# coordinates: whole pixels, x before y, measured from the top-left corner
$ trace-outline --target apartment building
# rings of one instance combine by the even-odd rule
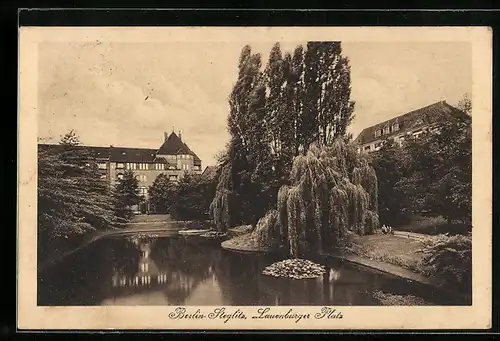
[[[445,116],[442,114],[451,114],[460,112],[460,110],[450,105],[445,101],[441,101],[415,110],[363,129],[354,142],[358,147],[357,149],[359,153],[369,153],[379,150],[385,140],[391,139],[400,144],[410,136],[418,137],[423,133],[436,131],[440,121]]]

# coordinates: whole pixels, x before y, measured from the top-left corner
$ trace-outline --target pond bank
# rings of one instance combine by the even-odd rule
[[[133,221],[129,223],[124,223],[122,228],[118,228],[96,232],[86,238],[80,245],[53,256],[42,262],[38,267],[39,272],[51,265],[57,263],[76,252],[105,237],[132,235],[138,233],[170,232],[180,231],[179,225],[184,225],[189,223],[192,221],[173,221],[169,219],[159,224],[159,220],[154,220],[137,222]]]
[[[410,237],[405,239],[400,236],[381,235],[360,236],[354,236],[351,248],[342,254],[323,253],[322,256],[332,258],[349,263],[411,282],[426,286],[433,290],[436,290],[450,296],[455,297],[461,301],[466,302],[471,302],[471,298],[461,293],[440,286],[437,280],[432,279],[417,271],[422,255],[420,251],[421,247],[421,243],[419,239]],[[243,252],[266,253],[276,253],[281,251],[276,249],[258,247],[254,243],[249,233],[226,241],[221,244],[222,248],[232,251]]]

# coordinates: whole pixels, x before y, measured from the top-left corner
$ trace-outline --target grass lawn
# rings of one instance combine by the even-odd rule
[[[403,224],[399,226],[393,226],[393,230],[435,235],[447,233],[452,234],[460,234],[468,232],[468,227],[463,224],[448,224],[446,220],[441,216],[435,216],[413,215],[408,223]]]
[[[421,251],[423,247],[422,242],[409,238],[404,238],[391,235],[376,234],[364,236],[352,235],[351,240],[352,244],[345,248],[345,252],[368,258],[369,259],[392,264],[400,266],[407,269],[418,273],[425,274],[425,270],[421,263],[423,256]]]

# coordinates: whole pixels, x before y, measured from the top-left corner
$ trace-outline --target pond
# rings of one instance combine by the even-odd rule
[[[320,278],[304,280],[280,279],[260,274],[265,267],[281,259],[277,256],[238,253],[222,249],[219,243],[209,242],[200,237],[184,237],[174,233],[168,233],[161,236],[128,236],[104,238],[69,256],[59,263],[50,267],[39,273],[38,286],[38,305],[47,306],[140,305],[201,305],[334,305],[340,306],[359,305],[381,305],[372,297],[375,290],[392,293],[417,295],[437,304],[448,304],[442,296],[403,280],[330,259],[321,261],[328,271]]]

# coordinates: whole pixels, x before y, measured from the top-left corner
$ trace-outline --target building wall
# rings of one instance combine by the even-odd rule
[[[179,181],[186,172],[191,172],[197,174],[201,174],[201,168],[194,168],[194,160],[190,154],[191,158],[186,157],[182,157],[158,156],[163,157],[170,163],[138,163],[116,162],[106,162],[106,179],[110,181],[111,185],[115,185],[119,178],[119,176],[124,174],[128,170],[132,170],[139,181],[139,188],[142,194],[147,198],[147,190],[153,183],[159,174],[164,174],[168,176],[171,181]],[[175,169],[169,169],[169,167],[175,167]]]
[[[426,125],[427,126],[422,126],[416,129],[404,130],[387,138],[382,135],[381,138],[365,144],[361,144],[358,148],[358,153],[367,153],[379,150],[381,147],[383,142],[387,139],[391,139],[400,144],[401,145],[405,139],[412,135],[417,137],[429,130],[435,131],[431,127]]]

